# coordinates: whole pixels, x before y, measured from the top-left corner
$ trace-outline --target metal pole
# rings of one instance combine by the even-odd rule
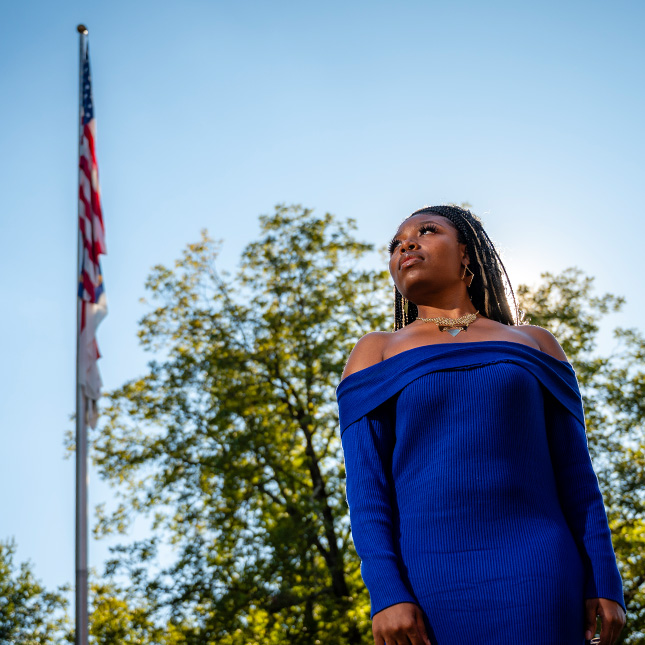
[[[79,222],[80,214],[80,200],[78,200],[78,213],[76,226],[78,233],[78,245],[76,283],[77,320],[76,325],[76,546],[75,565],[76,569],[75,582],[75,645],[88,645],[88,536],[87,513],[87,445],[85,400],[80,383],[80,343],[81,303],[78,292],[83,246]],[[78,122],[79,132],[79,154],[76,161],[80,160],[82,137],[81,108],[83,93],[82,83],[85,45],[88,29],[80,23],[77,27],[79,34],[79,116]],[[79,188],[80,186],[80,167],[79,169]]]

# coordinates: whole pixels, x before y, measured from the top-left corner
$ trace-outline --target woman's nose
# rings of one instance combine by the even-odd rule
[[[412,250],[417,247],[416,246],[415,242],[411,241],[404,241],[402,242],[400,247],[402,252]]]

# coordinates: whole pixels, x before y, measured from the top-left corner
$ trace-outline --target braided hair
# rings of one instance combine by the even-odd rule
[[[433,213],[448,218],[456,228],[458,242],[465,244],[470,261],[468,269],[473,272],[472,282],[468,290],[473,305],[487,318],[509,325],[521,324],[523,317],[520,312],[505,268],[493,244],[482,226],[481,219],[469,210],[455,205],[442,205],[421,208],[412,213],[406,219],[422,213]],[[403,297],[395,285],[394,332],[415,321],[418,315],[417,306]],[[507,293],[512,299],[515,311],[512,311],[507,298]]]

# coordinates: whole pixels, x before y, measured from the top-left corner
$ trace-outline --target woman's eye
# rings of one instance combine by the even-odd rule
[[[437,227],[433,224],[428,224],[420,227],[419,230],[419,234],[422,235],[428,232],[437,233]],[[389,244],[388,249],[390,256],[396,248],[400,243],[400,240],[395,238]]]
[[[419,234],[422,235],[430,230],[433,234],[437,232],[437,227],[433,224],[425,224],[419,228]],[[395,238],[389,243],[388,250],[390,254],[394,253],[394,250],[398,245],[400,241]]]

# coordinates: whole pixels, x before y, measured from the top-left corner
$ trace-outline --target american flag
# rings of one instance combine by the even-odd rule
[[[102,381],[98,370],[97,361],[101,356],[95,336],[98,325],[107,314],[107,302],[100,265],[99,256],[106,253],[105,233],[101,207],[95,144],[95,123],[90,74],[89,47],[86,46],[82,74],[82,98],[80,125],[79,193],[79,218],[81,249],[78,296],[81,301],[79,368],[79,383],[86,398],[87,422],[92,428],[96,427],[98,417],[97,402],[100,396]]]

